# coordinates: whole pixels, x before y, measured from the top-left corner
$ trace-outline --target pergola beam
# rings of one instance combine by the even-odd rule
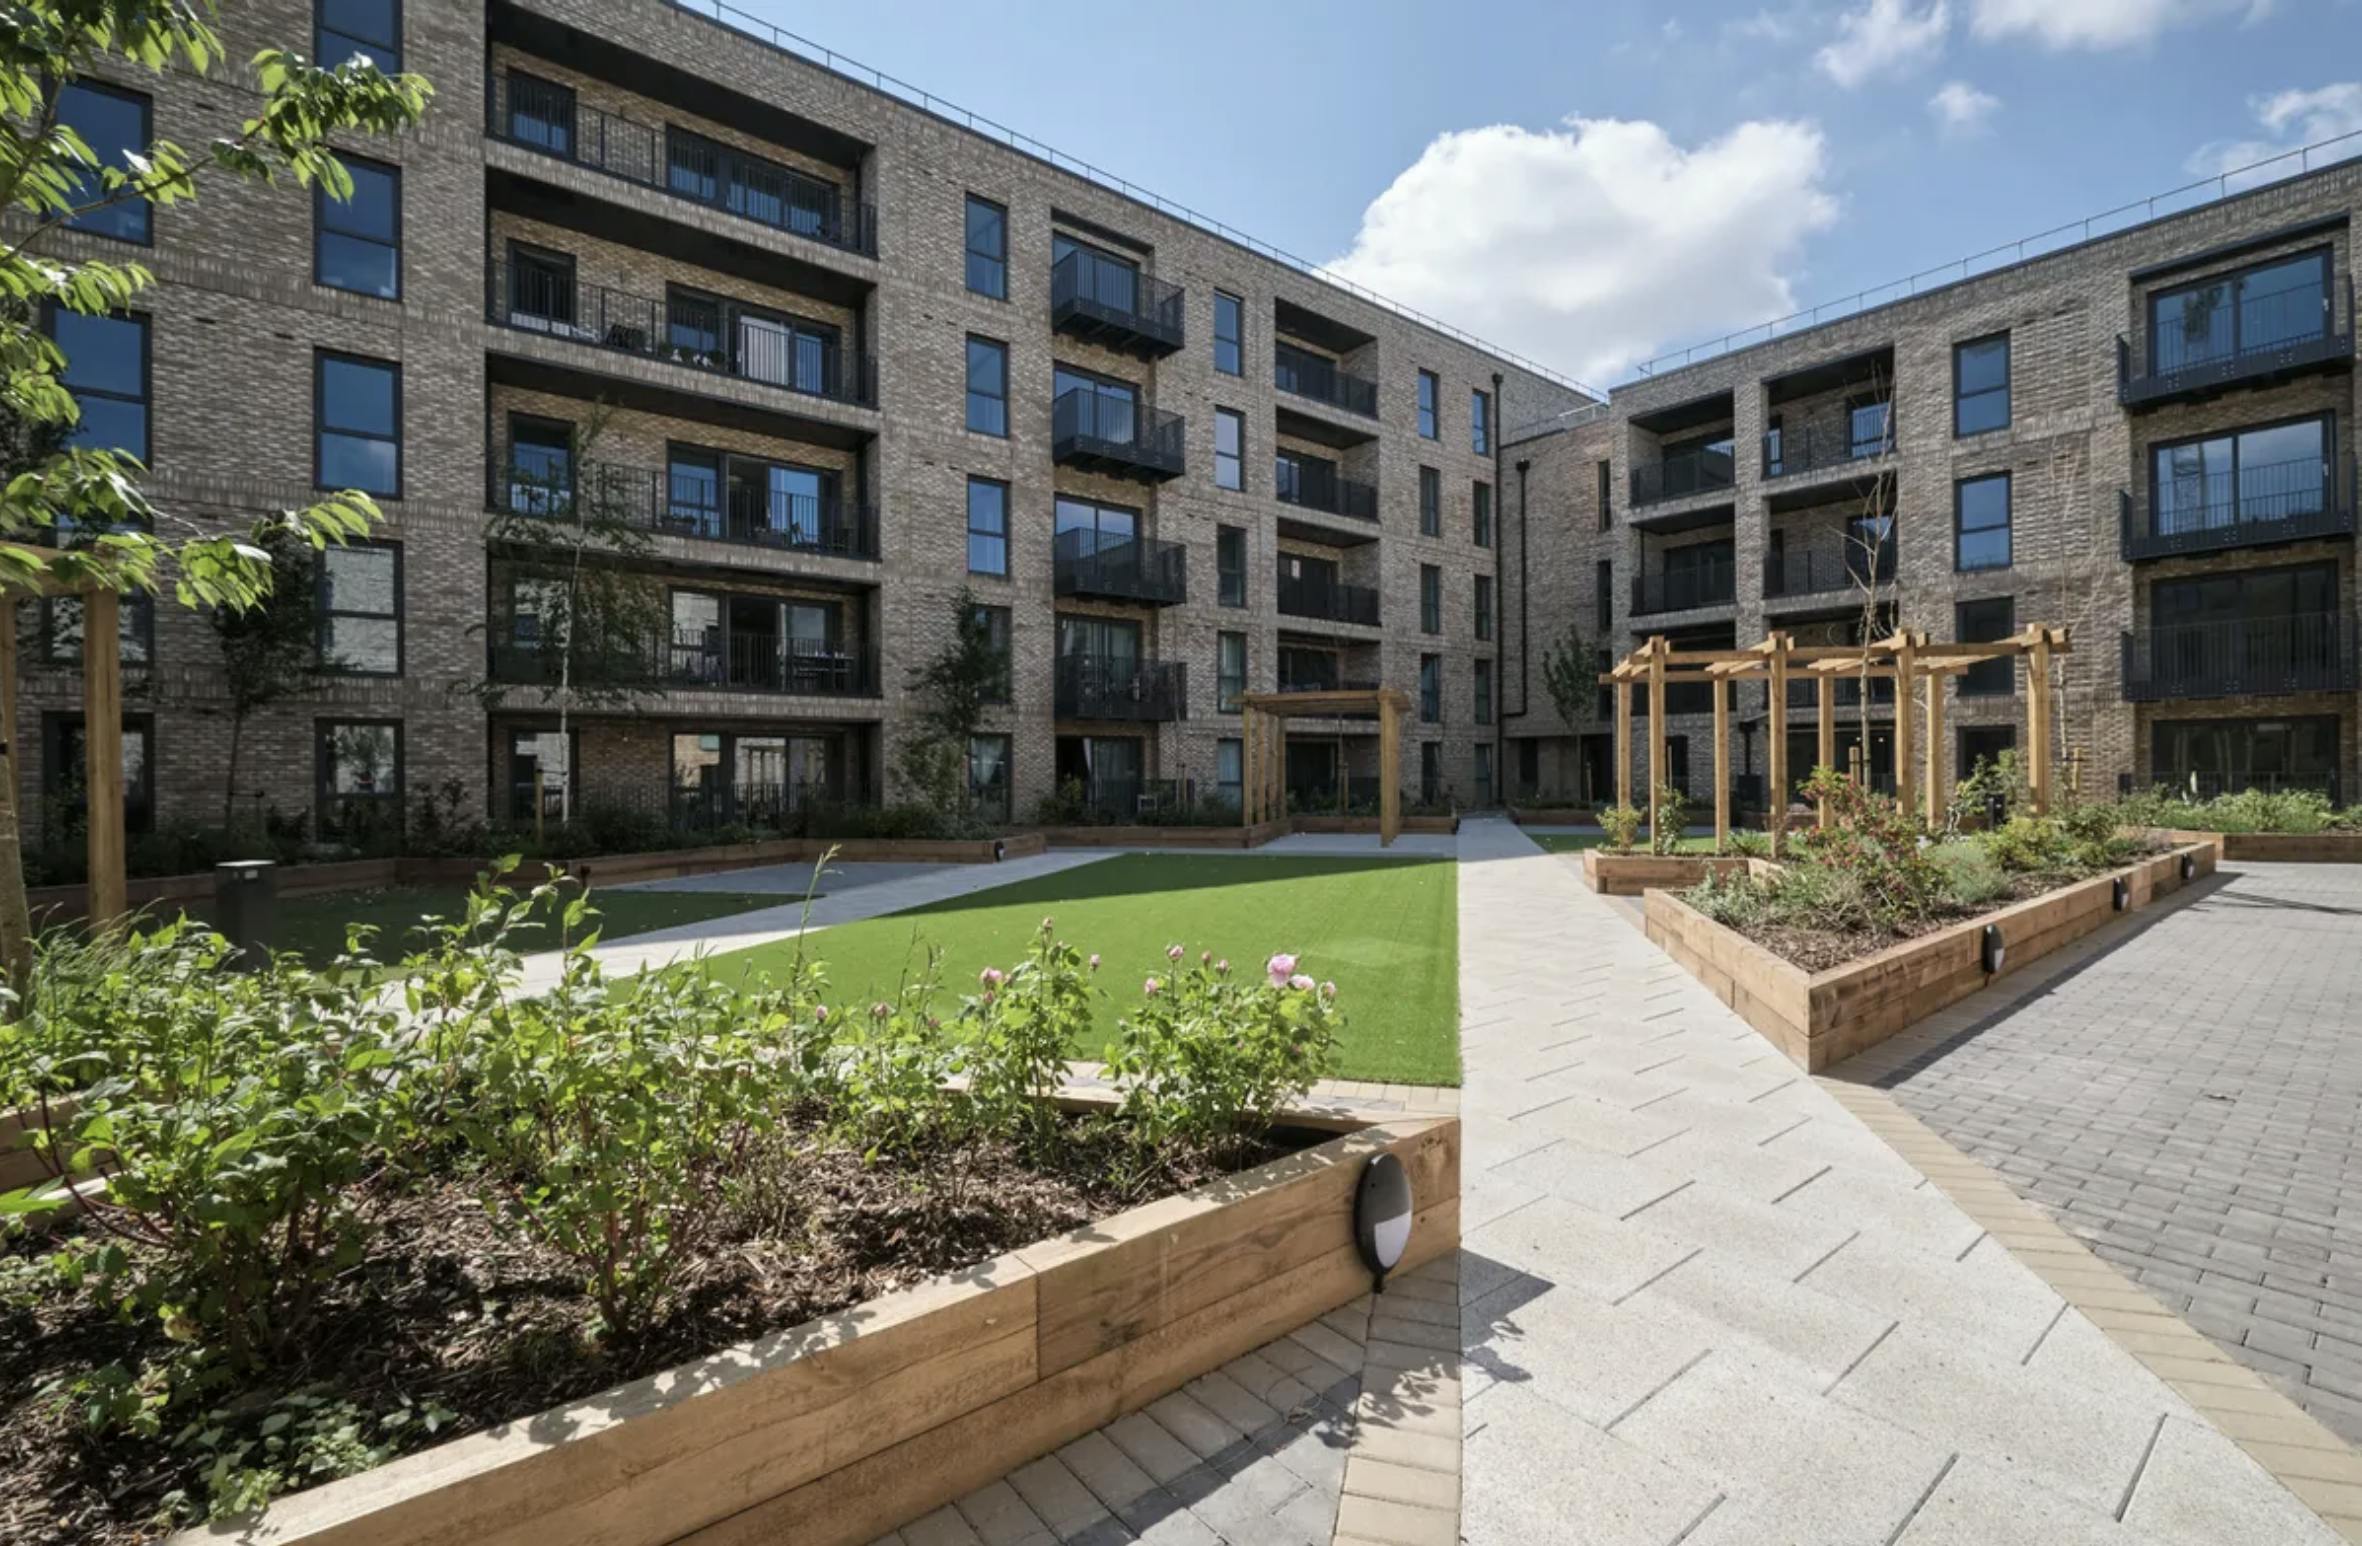
[[[1306,692],[1250,692],[1238,699],[1242,725],[1242,824],[1251,827],[1285,814],[1285,769],[1286,721],[1290,716],[1329,717],[1376,714],[1379,724],[1379,793],[1381,846],[1390,846],[1400,833],[1401,723],[1411,704],[1408,694],[1397,687]]]

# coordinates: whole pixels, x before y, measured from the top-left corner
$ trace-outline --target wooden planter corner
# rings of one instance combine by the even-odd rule
[[[278,1501],[261,1518],[185,1531],[175,1542],[304,1543],[313,1546],[656,1546],[674,1542],[860,1546],[1364,1293],[1370,1285],[1352,1236],[1352,1200],[1367,1159],[1391,1151],[1407,1168],[1419,1206],[1403,1271],[1458,1247],[1459,1124],[1449,1117],[1378,1121],[1289,1157],[1008,1254],[961,1275],[903,1290],[533,1417],[518,1420]]]
[[[2286,833],[2220,833],[2175,831],[2150,834],[2175,843],[2207,843],[2216,845],[2222,862],[2318,863],[2362,863],[2362,832]]]
[[[1583,877],[1589,888],[1603,895],[1639,896],[1653,889],[1679,888],[1697,884],[1709,876],[1747,871],[1751,860],[1738,856],[1684,855],[1658,855],[1643,853],[1616,853],[1594,848],[1581,851]]]
[[[2217,852],[2210,841],[2181,846],[2132,865],[1903,942],[1818,974],[1808,972],[1703,915],[1669,891],[1650,891],[1645,900],[1645,934],[1802,1068],[1814,1073],[1881,1042],[2114,919],[2113,886],[2119,875],[2129,879],[2128,912],[2181,888],[2180,863],[2188,855],[2195,878],[2214,873]],[[1982,968],[1982,933],[1988,924],[1999,924],[2006,947],[2003,971],[1989,976]]]

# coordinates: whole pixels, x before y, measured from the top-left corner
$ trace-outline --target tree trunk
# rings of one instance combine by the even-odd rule
[[[243,727],[246,716],[242,710],[233,710],[227,754],[223,825],[226,832],[233,832],[235,827],[236,787],[241,756]]]
[[[27,892],[23,869],[12,726],[0,731],[0,967],[11,995],[4,1016],[13,1019],[19,1012],[32,975],[32,940]]]

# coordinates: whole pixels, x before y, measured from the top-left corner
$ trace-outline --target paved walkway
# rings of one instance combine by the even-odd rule
[[[1564,1540],[1588,1546],[2095,1543],[2334,1543],[2335,1533],[2169,1387],[2024,1265],[1823,1087],[1800,1075],[1743,1023],[1505,821],[1468,822],[1460,833],[1463,985],[1465,1540],[1475,1546]]]
[[[2362,873],[2339,865],[2242,865],[2195,902],[2163,912],[2130,935],[2103,935],[2037,965],[2007,1003],[1943,1018],[1848,1066],[2050,1211],[2071,1234],[2349,1440],[2362,1440],[2362,973]]]

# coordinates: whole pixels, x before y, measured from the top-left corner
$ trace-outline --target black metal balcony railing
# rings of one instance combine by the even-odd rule
[[[564,677],[621,686],[695,688],[828,698],[874,698],[879,696],[878,651],[871,645],[757,635],[735,635],[720,639],[676,633],[607,651],[595,658],[579,656],[569,665],[556,649],[509,640],[491,645],[489,668],[495,682],[555,688]]]
[[[2228,387],[2289,374],[2350,364],[2355,348],[2353,280],[2345,275],[2342,320],[2332,291],[2294,290],[2244,299],[2227,309],[2226,325],[2216,327],[2214,313],[2203,315],[2204,326],[2152,328],[2140,360],[2131,339],[2118,335],[2119,402],[2130,408],[2178,398],[2202,397]]]
[[[1185,345],[1184,294],[1182,288],[1079,248],[1053,264],[1051,290],[1052,326],[1057,330],[1151,358],[1176,352]]]
[[[1630,476],[1632,506],[1639,506],[1705,493],[1730,490],[1735,482],[1734,457],[1728,450],[1699,450],[1678,453],[1655,463],[1633,467]]]
[[[874,359],[849,353],[829,340],[747,316],[727,328],[709,303],[676,297],[662,299],[632,295],[540,266],[512,265],[496,260],[487,267],[486,317],[498,326],[642,356],[857,406],[876,405]]]
[[[1283,504],[1370,521],[1380,520],[1377,486],[1314,467],[1299,465],[1288,471],[1284,463],[1276,485],[1276,498]]]
[[[2350,691],[2356,685],[2352,635],[2336,612],[2320,612],[2157,627],[2124,633],[2122,640],[2122,689],[2127,702],[2151,702],[2181,699],[2275,696],[2317,691]]]
[[[559,521],[611,522],[660,534],[867,560],[880,558],[876,510],[835,497],[779,493],[741,486],[720,489],[708,480],[675,478],[666,470],[595,461],[584,461],[568,479],[552,475],[545,464],[504,447],[496,451],[488,497],[492,510]]]
[[[1282,693],[1320,693],[1344,691],[1376,691],[1382,685],[1376,678],[1348,678],[1340,674],[1311,671],[1290,674],[1284,667],[1275,689]]]
[[[1059,596],[1089,597],[1157,606],[1180,604],[1186,600],[1186,549],[1182,544],[1142,537],[1109,541],[1085,532],[1065,534],[1054,542],[1054,593]]]
[[[1178,721],[1186,717],[1187,687],[1185,663],[1148,661],[1134,657],[1079,654],[1058,656],[1054,670],[1054,711],[1058,717],[1150,723]]]
[[[1677,570],[1659,570],[1634,576],[1631,586],[1631,611],[1633,616],[1729,605],[1735,600],[1735,564],[1726,561]]]
[[[1848,425],[1815,425],[1769,431],[1762,438],[1763,478],[1771,479],[1819,471],[1848,468],[1886,456],[1895,450],[1892,412],[1888,413],[1883,434],[1857,436]]]
[[[2160,769],[2153,780],[2155,785],[2197,801],[2207,801],[2222,795],[2253,791],[2266,793],[2305,792],[2322,794],[2334,804],[2341,804],[2339,776],[2335,772],[2283,773],[2256,771],[2180,771]],[[2130,793],[2132,774],[2120,775],[2120,786]]]
[[[1282,342],[1274,342],[1274,384],[1283,391],[1370,418],[1378,417],[1378,393],[1376,383],[1347,371],[1326,358]]]
[[[1053,402],[1053,461],[1156,482],[1179,476],[1185,468],[1185,422],[1180,415],[1162,412],[1132,397],[1085,387],[1072,387]]]
[[[1791,598],[1855,590],[1870,584],[1892,583],[1896,575],[1897,549],[1891,542],[1881,544],[1874,554],[1858,549],[1842,551],[1805,549],[1767,552],[1762,593],[1766,599]]]
[[[2145,491],[2119,490],[2122,556],[2129,562],[2285,542],[2351,536],[2355,529],[2357,476],[2355,459],[2349,458],[2342,467],[2311,457],[2200,477],[2176,478]]]
[[[668,135],[667,130],[580,103],[571,91],[531,78],[494,73],[487,89],[487,132],[496,139],[652,188],[841,249],[873,257],[878,251],[875,207],[850,198],[836,185],[686,133]]]
[[[1370,588],[1321,579],[1289,576],[1282,572],[1277,581],[1277,608],[1282,615],[1332,622],[1371,626],[1379,625],[1379,592]]]

